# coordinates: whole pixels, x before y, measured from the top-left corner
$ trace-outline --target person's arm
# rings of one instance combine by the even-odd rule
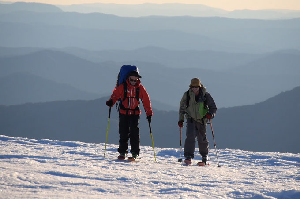
[[[211,95],[207,92],[206,93],[206,103],[208,107],[209,113],[209,115],[210,113],[213,119],[217,111],[217,107],[214,100]]]
[[[152,110],[150,98],[145,88],[143,88],[145,87],[141,85],[139,88],[140,88],[140,98],[142,101],[145,111],[147,116],[151,116],[153,115],[153,111]]]
[[[180,102],[179,113],[179,121],[183,121],[182,122],[184,121],[184,116],[186,112],[186,105],[187,107],[186,103],[187,97],[187,93],[185,92]]]
[[[124,86],[122,83],[121,85],[114,89],[113,92],[113,93],[110,98],[113,102],[113,106],[116,102],[117,101],[121,98],[122,100],[124,96]]]

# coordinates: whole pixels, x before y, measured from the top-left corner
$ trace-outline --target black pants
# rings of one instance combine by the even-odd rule
[[[121,153],[128,153],[128,141],[130,137],[131,153],[135,154],[139,155],[140,148],[139,147],[140,144],[139,127],[138,128],[139,123],[140,115],[131,115],[119,114],[119,135],[120,135],[118,152]]]

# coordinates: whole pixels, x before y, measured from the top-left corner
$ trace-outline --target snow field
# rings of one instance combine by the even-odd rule
[[[202,159],[197,154],[191,166],[185,166],[177,161],[179,157],[179,149],[169,148],[155,148],[157,162],[154,161],[153,148],[148,146],[141,146],[140,159],[135,162],[117,160],[117,145],[108,144],[105,159],[104,155],[104,143],[97,144],[67,141],[39,140],[10,137],[0,135],[0,198],[106,198],[300,198],[300,177],[299,173],[300,159],[300,154],[269,152],[252,152],[233,149],[224,149],[218,150],[221,167],[217,167],[217,162],[214,148],[210,149],[209,158],[210,166],[200,167],[195,164]]]

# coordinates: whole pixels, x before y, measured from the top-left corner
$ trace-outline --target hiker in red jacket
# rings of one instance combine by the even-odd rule
[[[119,114],[119,133],[120,135],[118,151],[120,154],[117,159],[125,159],[125,156],[128,152],[128,141],[130,137],[130,141],[132,158],[136,159],[139,154],[140,150],[139,146],[140,144],[139,127],[138,128],[141,111],[139,108],[139,99],[141,99],[147,116],[147,119],[150,123],[153,113],[149,96],[146,90],[142,85],[140,81],[141,76],[139,75],[138,71],[131,71],[127,76],[127,80],[114,89],[113,93],[110,98],[106,103],[107,106],[111,107],[121,98]]]

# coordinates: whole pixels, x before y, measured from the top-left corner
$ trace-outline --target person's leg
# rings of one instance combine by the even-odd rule
[[[195,130],[195,121],[194,121],[191,119],[187,119],[186,137],[184,147],[184,155],[186,159],[190,159],[194,158],[195,144],[196,131]]]
[[[119,114],[119,134],[120,136],[119,141],[119,145],[118,152],[121,154],[127,154],[128,152],[128,148],[129,130],[129,125],[128,116],[123,114]]]
[[[133,156],[136,155],[138,156],[140,151],[140,142],[139,127],[139,123],[140,115],[130,115],[129,118],[129,124],[130,132],[129,137],[130,135],[131,152]]]
[[[206,163],[208,153],[209,143],[207,139],[206,132],[206,124],[197,123],[197,138],[199,150],[200,155],[201,153],[202,158],[202,162]]]

